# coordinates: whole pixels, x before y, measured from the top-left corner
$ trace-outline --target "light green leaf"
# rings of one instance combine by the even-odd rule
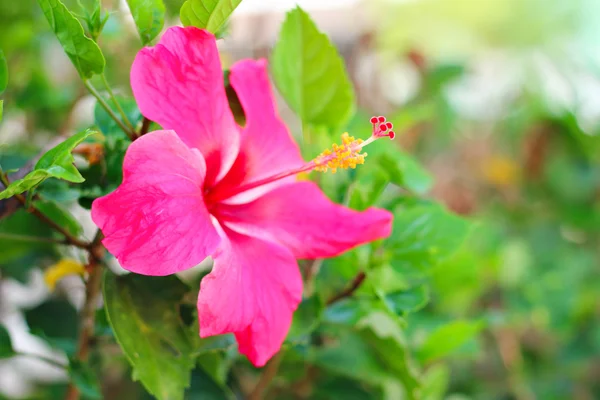
[[[412,399],[416,398],[416,391],[419,387],[419,383],[418,372],[409,356],[407,349],[408,346],[401,328],[399,319],[393,317],[382,311],[374,311],[360,321],[356,326],[363,329],[362,334],[363,338],[368,342],[380,360],[385,366],[387,371],[400,378],[403,384],[408,399]]]
[[[95,75],[103,72],[105,65],[105,60],[100,49],[96,43],[85,35],[84,30],[81,24],[60,0],[37,0],[40,6],[51,27],[68,56],[83,79],[88,79]]]
[[[189,289],[174,276],[164,277],[147,277],[133,274],[125,276],[116,276],[110,272],[105,274],[104,285],[105,309],[116,338],[133,368],[133,378],[140,381],[150,393],[161,400],[176,400],[184,398],[184,389],[190,385],[190,373],[194,367],[194,359],[191,354],[194,341],[191,330],[182,321],[179,310],[182,299]]]
[[[72,136],[68,139],[54,147],[44,154],[36,164],[34,170],[29,173],[23,178],[12,182],[4,191],[0,192],[0,199],[7,198],[24,192],[34,188],[46,179],[54,177],[55,178],[77,183],[81,183],[85,180],[73,164],[74,160],[71,151],[85,139],[96,132],[90,130],[86,130]]]
[[[427,371],[423,378],[421,397],[424,400],[443,400],[449,385],[450,373],[448,366],[441,364],[436,364]]]
[[[5,90],[8,84],[8,68],[6,59],[4,54],[0,49],[0,94]],[[0,112],[0,120],[1,118],[1,110]]]
[[[0,100],[0,122],[2,121],[3,117],[3,100]]]
[[[143,45],[147,45],[160,33],[164,25],[165,11],[165,7],[162,0],[127,0],[130,9]]]
[[[288,104],[305,123],[326,126],[333,130],[340,128],[346,123],[355,111],[355,98],[353,89],[341,58],[327,36],[320,32],[307,13],[298,7],[288,13],[281,30],[279,39],[273,51],[271,59],[271,68],[276,85]]]
[[[187,0],[182,6],[180,12],[180,19],[184,26],[193,26],[207,30],[213,33],[217,33],[219,29],[226,21],[236,8],[241,2],[241,0]]]
[[[476,336],[483,327],[483,322],[455,321],[443,326],[439,328],[430,335],[422,346],[418,354],[422,362],[427,363],[443,357],[449,354]]]
[[[10,336],[8,332],[5,327],[0,325],[0,359],[10,357],[16,354],[13,348]]]
[[[410,289],[386,294],[383,298],[385,302],[391,310],[397,314],[400,314],[417,311],[423,308],[429,301],[429,291],[427,285],[421,285]]]

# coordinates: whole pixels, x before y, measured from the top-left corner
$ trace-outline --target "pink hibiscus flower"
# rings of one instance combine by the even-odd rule
[[[201,337],[234,332],[241,352],[256,366],[261,366],[278,351],[290,327],[292,315],[302,298],[302,281],[296,260],[336,256],[358,245],[389,236],[392,215],[384,210],[374,209],[358,212],[331,202],[313,182],[298,182],[293,175],[303,171],[353,166],[363,161],[362,147],[377,137],[390,136],[389,127],[373,118],[374,136],[364,142],[345,135],[343,144],[307,163],[302,160],[299,150],[277,113],[267,74],[265,61],[243,60],[231,68],[230,81],[243,107],[246,119],[244,128],[237,125],[229,108],[215,38],[208,32],[194,28],[175,28],[168,29],[157,46],[141,50],[134,61],[131,73],[132,89],[142,114],[167,129],[149,133],[132,143],[125,156],[122,184],[112,193],[96,200],[92,207],[92,218],[105,235],[103,243],[125,269],[140,274],[160,276],[172,274],[195,266],[210,255],[214,260],[213,270],[202,281],[197,303]]]

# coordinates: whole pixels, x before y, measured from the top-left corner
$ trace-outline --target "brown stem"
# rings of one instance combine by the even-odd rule
[[[94,335],[96,307],[100,293],[102,277],[102,269],[92,255],[86,268],[90,273],[86,286],[86,294],[84,306],[81,311],[80,332],[77,351],[75,358],[80,361],[86,361],[88,357],[90,349],[90,342]],[[75,385],[71,382],[66,392],[65,400],[79,400],[79,392]]]
[[[353,280],[350,286],[344,290],[334,296],[328,300],[326,304],[330,305],[334,303],[352,295],[362,284],[365,280],[366,276],[364,272],[360,272]]]
[[[248,396],[248,400],[259,400],[264,398],[264,394],[270,385],[275,376],[277,375],[284,353],[280,350],[267,364],[257,384],[253,390]]]
[[[139,133],[138,136],[140,136],[140,137],[144,135],[149,132],[150,125],[152,121],[149,119],[145,117],[143,119],[141,128]]]

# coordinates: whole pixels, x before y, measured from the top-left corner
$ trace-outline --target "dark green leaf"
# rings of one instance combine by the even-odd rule
[[[443,326],[439,328],[430,335],[422,346],[419,352],[419,357],[424,363],[433,361],[446,356],[453,351],[475,337],[483,327],[482,322],[455,321]]]
[[[3,52],[0,49],[0,94],[2,94],[6,88],[8,84],[8,68],[6,59]],[[0,112],[0,121],[1,119],[1,110]]]
[[[426,204],[407,208],[400,207],[396,209],[393,227],[393,233],[385,243],[385,248],[390,251],[392,266],[403,271],[412,272],[425,271],[445,259],[456,251],[467,235],[469,228],[469,223],[464,219],[452,214],[439,205],[431,204]]]
[[[85,364],[77,360],[71,360],[68,370],[71,379],[81,394],[87,398],[94,399],[103,399],[100,389],[98,379],[88,365]]]
[[[13,348],[10,336],[7,330],[4,326],[0,325],[0,359],[10,357],[16,354]]]
[[[3,273],[6,273],[9,262],[20,259],[28,254],[33,254],[39,252],[43,254],[51,253],[52,245],[48,243],[31,240],[28,238],[47,238],[51,236],[52,230],[32,215],[23,210],[19,210],[14,214],[6,218],[0,219],[0,247],[2,250],[0,253],[0,263]],[[20,262],[17,271],[20,272],[27,272],[31,268],[33,263],[24,262]],[[19,278],[26,278],[22,276]]]
[[[241,0],[187,0],[182,6],[180,12],[180,18],[184,26],[193,26],[207,30],[213,33],[217,33],[221,27],[241,2]]]
[[[134,379],[140,380],[147,390],[159,399],[177,400],[183,399],[184,389],[190,385],[190,374],[194,366],[194,360],[191,355],[195,338],[180,317],[179,308],[182,299],[188,290],[187,286],[173,276],[167,277],[146,277],[138,275],[117,276],[106,272],[104,282],[105,309],[116,338],[132,366]]]
[[[83,228],[77,219],[66,210],[64,208],[53,202],[47,201],[37,201],[33,203],[41,212],[59,225],[67,229],[73,236],[79,236],[83,232]]]
[[[304,336],[310,333],[319,325],[321,316],[323,311],[323,305],[318,296],[314,296],[303,300],[300,304],[298,308],[294,313],[292,325],[288,334],[287,340],[292,342],[299,340]]]
[[[41,304],[33,309],[25,311],[25,318],[30,329],[33,333],[53,339],[76,341],[78,336],[78,318],[77,311],[68,301],[59,299],[53,299]],[[55,322],[60,321],[60,323]]]
[[[307,13],[298,7],[288,13],[281,30],[279,39],[273,51],[271,59],[271,68],[276,85],[288,104],[306,124],[326,126],[334,130],[339,128],[348,122],[355,110],[355,98],[353,89],[345,69],[342,58],[338,54],[335,48],[326,35],[320,32]]]
[[[100,49],[96,43],[85,35],[82,25],[60,0],[37,0],[46,18],[66,53],[83,79],[89,79],[94,75],[103,73],[105,65],[105,60]]]
[[[23,178],[12,182],[4,191],[0,192],[0,199],[11,197],[34,188],[45,180],[52,177],[76,183],[80,183],[85,180],[73,164],[74,160],[71,151],[79,144],[89,136],[95,133],[95,131],[87,130],[72,136],[68,139],[54,147],[44,154],[36,164],[34,170],[29,173]]]
[[[127,0],[130,9],[141,39],[143,45],[147,45],[159,34],[163,27],[165,14],[165,7],[162,0]]]

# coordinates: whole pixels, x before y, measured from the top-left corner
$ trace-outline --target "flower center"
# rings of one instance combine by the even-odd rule
[[[266,184],[297,174],[314,170],[321,172],[326,172],[330,170],[332,173],[336,173],[337,169],[354,169],[358,164],[363,164],[368,153],[361,153],[362,149],[369,144],[382,137],[388,137],[393,140],[395,136],[392,123],[386,121],[386,118],[382,116],[372,117],[370,121],[373,127],[372,134],[367,140],[357,139],[347,133],[341,134],[342,144],[333,144],[331,148],[324,151],[314,159],[299,168],[279,173],[257,181],[244,184],[234,188],[216,193],[208,194],[207,202],[214,203],[225,200],[239,194]]]

